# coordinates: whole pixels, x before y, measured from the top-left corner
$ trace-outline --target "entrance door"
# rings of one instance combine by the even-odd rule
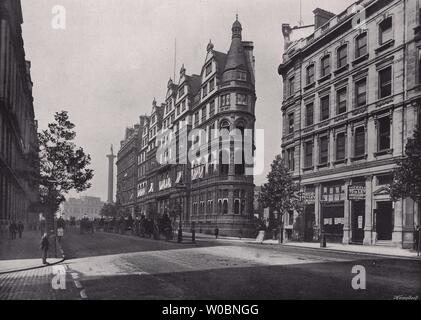
[[[387,201],[385,202],[377,202],[376,226],[377,236],[377,240],[392,240],[393,224],[393,210],[391,201]]]
[[[363,201],[353,201],[351,205],[352,207],[352,242],[357,243],[363,243],[364,236],[365,218],[365,202]]]
[[[305,216],[304,235],[304,241],[309,242],[313,241],[314,232],[314,228],[313,227],[315,223],[315,208],[314,204],[310,205],[305,206]]]

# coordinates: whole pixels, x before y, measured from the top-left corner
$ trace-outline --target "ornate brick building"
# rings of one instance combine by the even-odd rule
[[[38,187],[36,178],[39,173],[39,161],[38,157],[37,124],[34,113],[32,90],[32,82],[30,72],[31,63],[25,60],[25,51],[23,45],[21,25],[23,21],[21,5],[19,0],[6,0],[0,2],[0,224],[6,225],[12,220],[20,220],[26,223],[32,223],[31,219],[37,219],[37,215],[29,213],[35,208],[30,205],[39,201]]]
[[[285,51],[279,73],[283,79],[283,91],[282,114],[283,126],[282,151],[293,174],[304,185],[303,198],[306,203],[304,213],[294,218],[294,236],[307,241],[318,240],[322,231],[330,241],[349,243],[396,245],[402,247],[412,247],[414,225],[420,223],[420,206],[407,198],[393,203],[388,194],[388,186],[392,180],[391,174],[397,160],[404,156],[405,144],[420,121],[421,45],[420,40],[421,20],[420,1],[394,0],[364,0],[357,2],[338,15],[319,9],[315,10],[315,31],[305,38],[291,42],[291,26],[283,25]]]
[[[228,53],[217,52],[211,42],[207,46],[205,62],[199,75],[188,75],[184,65],[181,69],[178,84],[169,79],[165,102],[159,105],[154,99],[151,116],[142,116],[140,122],[128,130],[118,155],[117,202],[127,213],[157,217],[167,214],[187,227],[193,223],[204,232],[212,232],[217,225],[221,234],[234,235],[246,235],[252,233],[254,183],[252,175],[245,172],[254,165],[234,162],[234,154],[242,151],[236,149],[232,140],[227,149],[213,148],[220,145],[219,129],[238,130],[243,133],[245,129],[254,129],[255,118],[254,113],[256,99],[253,42],[242,41],[242,27],[237,18],[232,27],[232,41]],[[158,160],[157,151],[167,137],[165,132],[172,132],[178,151],[171,157],[176,159],[176,163],[166,164]],[[178,152],[183,136],[190,136],[185,146],[188,149],[198,141],[198,149],[202,156],[201,160],[190,163],[187,152]],[[193,129],[202,129],[203,135],[190,137]],[[243,145],[253,151],[254,141],[249,143],[244,138]],[[226,163],[219,160],[228,159]],[[160,156],[168,157],[167,153]]]

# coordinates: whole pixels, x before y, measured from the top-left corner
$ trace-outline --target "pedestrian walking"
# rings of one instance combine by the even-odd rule
[[[217,226],[214,231],[215,237],[217,239],[218,239],[219,233],[219,229]]]
[[[195,227],[195,222],[192,222],[191,228],[192,242],[195,243],[195,236],[196,232]]]
[[[59,227],[58,229],[57,227],[57,238],[59,243],[61,244],[62,239],[64,235],[64,229],[63,227]]]
[[[64,235],[65,226],[65,222],[63,218],[61,216],[57,221],[57,238],[59,243],[61,243],[61,241]]]
[[[11,240],[15,240],[16,238],[17,229],[17,225],[16,225],[15,221],[12,221],[9,226],[9,231],[11,239]]]
[[[418,225],[417,224],[414,228],[414,250],[417,251],[418,256],[420,252],[420,238],[421,227]]]
[[[22,238],[22,234],[24,230],[24,223],[23,225],[22,221],[19,221],[17,225],[17,229],[19,236],[20,240]]]
[[[47,264],[47,260],[49,247],[49,243],[48,234],[46,233],[45,232],[41,239],[40,249],[42,250],[42,262],[44,265]]]

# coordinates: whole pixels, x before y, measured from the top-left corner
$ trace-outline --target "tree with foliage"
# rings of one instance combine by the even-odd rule
[[[294,181],[290,172],[286,166],[281,156],[277,155],[271,166],[271,170],[267,176],[268,182],[262,186],[259,200],[265,208],[268,207],[273,210],[279,212],[280,216],[279,222],[280,232],[279,241],[282,242],[283,224],[280,222],[283,221],[282,217],[291,210],[300,210],[301,206],[301,200],[299,194],[301,188],[299,182]]]
[[[118,213],[118,209],[116,204],[112,203],[106,203],[101,209],[100,213],[101,217],[117,217]]]
[[[77,146],[73,141],[76,137],[75,126],[69,119],[67,111],[56,112],[54,118],[54,122],[48,124],[48,129],[38,134],[39,145],[40,169],[40,190],[41,202],[47,215],[47,221],[52,221],[54,214],[58,209],[61,203],[65,201],[65,195],[72,190],[79,192],[86,190],[91,186],[90,181],[93,177],[93,170],[88,168],[91,160],[90,155],[86,154],[82,148]]]
[[[390,187],[390,194],[393,201],[408,197],[419,203],[421,202],[421,133],[419,129],[415,130],[413,138],[408,139],[405,149],[405,157],[397,162],[398,166],[394,171],[394,180]]]

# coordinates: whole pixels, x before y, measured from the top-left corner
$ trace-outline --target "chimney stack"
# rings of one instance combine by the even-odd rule
[[[335,16],[335,14],[319,8],[318,8],[313,11],[314,16],[314,20],[315,30],[316,30],[328,22],[331,18]]]

